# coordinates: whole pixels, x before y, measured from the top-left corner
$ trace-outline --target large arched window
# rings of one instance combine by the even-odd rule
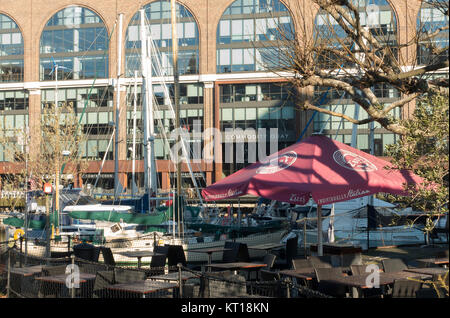
[[[10,18],[4,14],[0,14],[0,82],[19,82],[23,81],[24,67],[24,45],[22,35],[16,23]]]
[[[220,73],[254,71],[259,71],[269,69],[277,65],[279,59],[278,54],[280,54],[280,43],[287,38],[293,38],[293,23],[287,8],[278,0],[236,0],[226,9],[221,18],[217,30],[217,72]]]
[[[97,14],[86,8],[76,6],[72,6],[64,9],[55,14],[47,23],[41,36],[40,45],[40,80],[49,80],[56,79],[53,70],[55,64],[62,67],[58,69],[58,80],[77,79],[108,78],[108,36],[106,28],[103,22]]]
[[[160,56],[160,66],[161,70],[156,70],[156,74],[173,75],[172,31],[171,18],[171,5],[169,0],[151,2],[144,6],[145,14],[145,24],[150,30],[152,39],[158,49]],[[176,6],[178,49],[178,71],[180,75],[189,74],[198,74],[199,56],[199,36],[197,24],[193,16],[184,6],[177,3]],[[133,17],[127,29],[125,45],[126,51],[125,55],[126,61],[126,77],[133,77],[136,70],[140,73],[141,64],[140,60],[141,56],[140,51],[141,46],[140,37],[140,12],[137,12]]]
[[[448,59],[449,33],[448,28],[444,30],[438,31],[442,28],[449,25],[449,18],[445,11],[448,10],[448,1],[444,1],[423,1],[422,5],[417,18],[417,32],[419,37],[419,41],[417,49],[417,63],[420,65],[432,64],[440,61],[444,61]],[[428,36],[437,32],[436,36],[430,37]]]

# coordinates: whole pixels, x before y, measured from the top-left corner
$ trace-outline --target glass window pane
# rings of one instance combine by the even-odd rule
[[[246,120],[256,120],[256,108],[246,108]]]
[[[243,50],[241,49],[232,49],[232,64],[234,65],[238,65],[243,64]]]
[[[218,52],[220,52],[220,57],[219,64],[222,65],[230,65],[231,63],[230,54],[230,50],[228,49],[222,49]]]
[[[222,110],[222,116],[221,120],[226,121],[224,120],[229,121],[233,120],[233,109],[231,108],[225,108],[223,109]]]
[[[230,36],[230,20],[222,20],[220,21],[220,25],[219,32],[220,36]]]
[[[245,120],[245,108],[235,108],[234,110],[235,120]]]

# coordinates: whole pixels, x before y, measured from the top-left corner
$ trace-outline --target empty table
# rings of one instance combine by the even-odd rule
[[[139,250],[141,251],[130,251],[118,252],[117,254],[132,258],[137,258],[138,262],[138,268],[141,268],[141,259],[144,257],[150,257],[159,255],[163,255],[163,254],[151,251]]]
[[[220,252],[229,251],[233,249],[221,247],[213,247],[211,248],[193,249],[187,251],[189,252],[200,253],[204,253],[208,254],[208,264],[211,264],[212,260],[212,253],[216,252]]]
[[[176,283],[156,281],[154,280],[145,280],[141,281],[119,284],[108,285],[107,289],[112,292],[114,298],[115,297],[125,298],[126,297],[138,296],[142,298],[149,298],[152,296],[158,297],[158,292],[162,292],[178,287]],[[159,296],[162,296],[161,293]]]

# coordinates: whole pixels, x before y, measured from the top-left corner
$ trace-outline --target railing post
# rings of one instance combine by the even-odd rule
[[[19,241],[20,239],[20,252],[19,263],[19,267],[23,267],[23,236],[20,236]]]
[[[75,266],[74,263],[75,258],[74,255],[71,255],[71,265],[72,263],[71,270],[71,285],[72,283],[71,290],[71,298],[75,298],[75,287],[74,276],[73,274]]]
[[[7,298],[10,298],[10,276],[11,258],[11,249],[8,249],[8,258],[7,275]]]
[[[178,266],[179,286],[179,297],[182,298],[183,298],[183,294],[182,277],[182,265],[183,264],[179,263],[176,265]]]

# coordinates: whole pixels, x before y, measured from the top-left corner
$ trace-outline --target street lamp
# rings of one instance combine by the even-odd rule
[[[65,162],[63,163],[60,172],[59,169],[59,160],[57,160],[58,165],[57,165],[56,169],[55,188],[55,207],[54,211],[58,216],[58,226],[56,229],[56,234],[59,234],[59,228],[60,222],[59,215],[60,205],[59,198],[59,194],[60,176],[63,174],[66,163]],[[71,152],[67,150],[63,150],[60,154],[64,157],[68,157],[71,153]]]

